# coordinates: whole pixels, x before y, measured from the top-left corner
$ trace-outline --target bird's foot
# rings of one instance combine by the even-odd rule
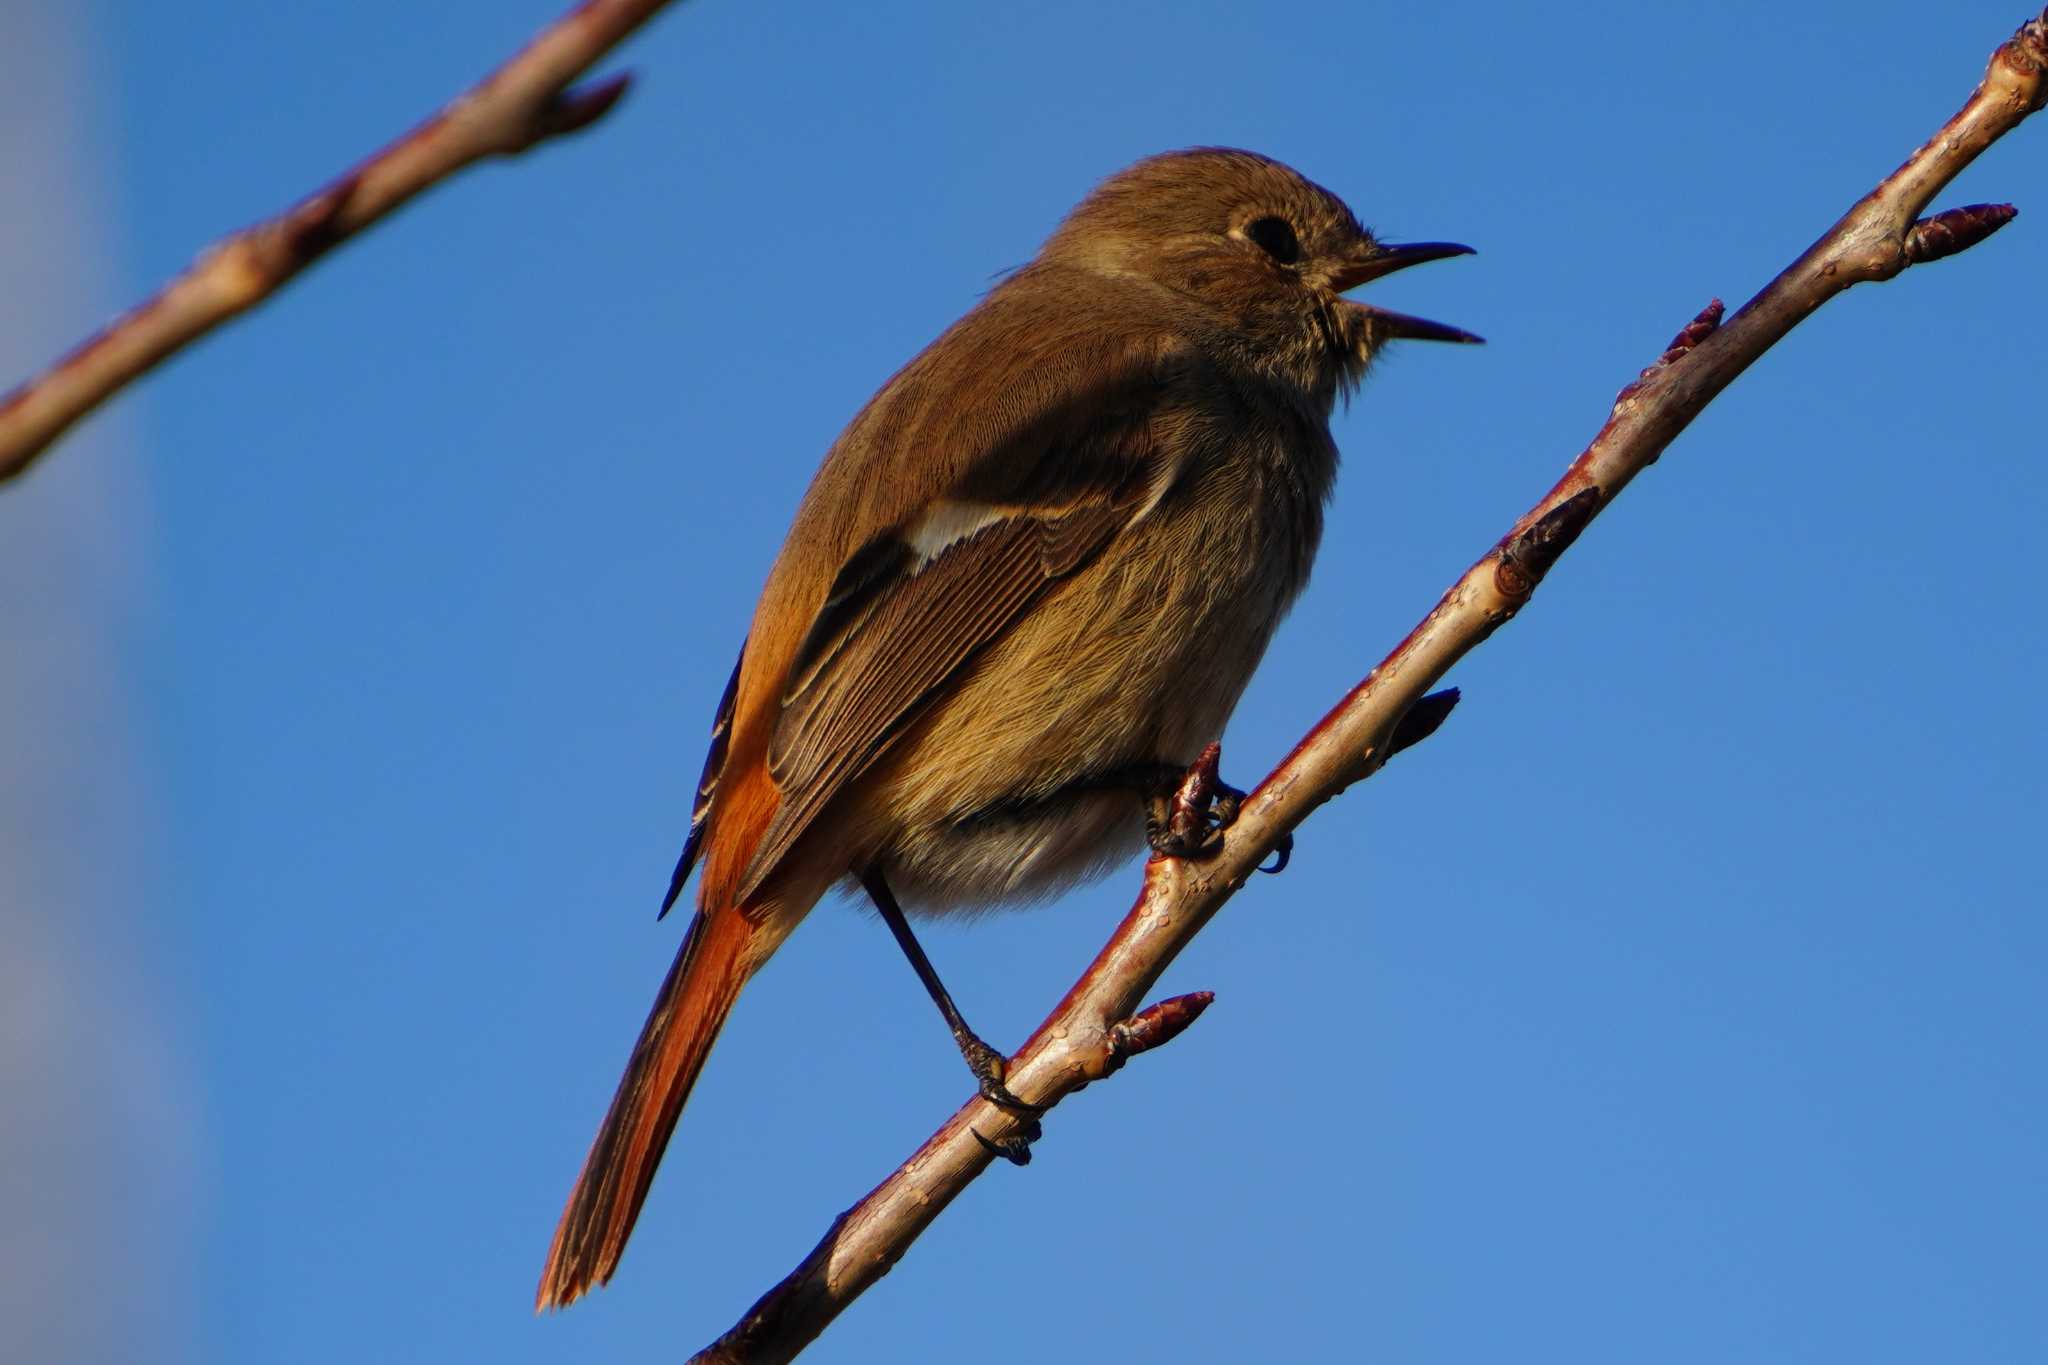
[[[1247,794],[1219,779],[1220,745],[1212,742],[1172,788],[1148,796],[1147,843],[1156,856],[1201,859],[1211,856],[1221,848],[1225,831],[1237,820]],[[1279,872],[1291,856],[1292,836],[1286,835],[1276,849],[1276,863],[1262,871]]]
[[[1030,1146],[1043,1134],[1039,1116],[1046,1112],[1046,1107],[1025,1102],[1012,1093],[1005,1084],[1008,1060],[970,1032],[958,1039],[960,1050],[979,1081],[979,1093],[983,1099],[1014,1116],[1017,1121],[1012,1131],[993,1140],[976,1129],[970,1130],[985,1150],[1018,1166],[1028,1165],[1031,1158]]]
[[[1243,793],[1222,782],[1219,775],[1220,744],[1211,742],[1185,772],[1172,778],[1148,794],[1146,832],[1147,843],[1156,856],[1200,859],[1220,849],[1223,831],[1233,822],[1241,809]]]
[[[1031,1104],[1014,1095],[1006,1086],[1007,1059],[973,1033],[969,1032],[957,1039],[962,1054],[979,1083],[978,1091],[981,1097],[1005,1111],[1027,1119],[1034,1119],[1046,1112],[1045,1106]]]

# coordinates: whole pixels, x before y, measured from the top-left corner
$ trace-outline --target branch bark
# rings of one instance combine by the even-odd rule
[[[266,299],[329,251],[387,216],[433,185],[488,157],[517,155],[547,140],[580,131],[605,116],[623,96],[632,78],[622,73],[571,90],[570,83],[668,4],[671,0],[585,0],[535,37],[524,49],[431,117],[290,208],[218,242],[157,294],[90,337],[47,370],[0,398],[0,484],[19,477],[79,419],[166,358]]]
[[[1732,381],[1804,318],[1853,284],[1890,279],[1906,268],[1969,248],[2012,219],[2010,205],[1975,205],[1921,218],[1932,198],[1981,152],[2048,101],[2048,11],[1995,51],[1985,77],[1960,112],[1726,323],[1716,299],[1615,400],[1605,424],[1552,488],[1453,586],[1390,655],[1329,712],[1247,799],[1216,855],[1202,861],[1156,860],[1148,864],[1136,902],[1105,948],[1013,1059],[1006,1084],[1025,1100],[1047,1107],[1187,1026],[1207,997],[1180,997],[1132,1015],[1174,957],[1312,811],[1441,723],[1456,695],[1423,696],[1451,666],[1516,614],[1586,525]],[[760,1365],[791,1360],[861,1293],[890,1269],[922,1231],[996,1156],[1016,1151],[1032,1120],[1011,1115],[976,1097],[959,1110],[894,1173],[834,1221],[814,1250],[721,1338],[692,1358],[699,1365]]]

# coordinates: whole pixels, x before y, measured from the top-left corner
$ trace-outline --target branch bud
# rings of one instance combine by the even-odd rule
[[[1909,264],[1921,264],[1959,253],[1983,241],[2015,218],[2018,212],[2012,204],[1975,204],[1948,210],[1917,221],[1907,230],[1904,252]]]

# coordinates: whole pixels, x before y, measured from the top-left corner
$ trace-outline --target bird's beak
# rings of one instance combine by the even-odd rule
[[[1406,244],[1374,244],[1372,251],[1343,266],[1333,275],[1330,288],[1340,293],[1410,266],[1475,252],[1467,245],[1444,242],[1423,242]],[[1464,330],[1428,320],[1352,302],[1352,306],[1367,315],[1376,342],[1395,337],[1473,344],[1484,339]]]

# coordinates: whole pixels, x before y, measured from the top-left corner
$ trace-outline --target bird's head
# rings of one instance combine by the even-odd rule
[[[1472,252],[1470,247],[1446,242],[1391,244],[1378,241],[1334,194],[1273,159],[1234,148],[1198,148],[1152,156],[1106,179],[1077,206],[1048,241],[1040,258],[1110,273],[1142,276],[1200,305],[1218,324],[1220,337],[1260,367],[1292,376],[1311,389],[1331,394],[1358,381],[1378,347],[1397,338],[1473,343],[1481,339],[1455,327],[1377,308],[1341,297],[1346,291],[1413,264]]]

